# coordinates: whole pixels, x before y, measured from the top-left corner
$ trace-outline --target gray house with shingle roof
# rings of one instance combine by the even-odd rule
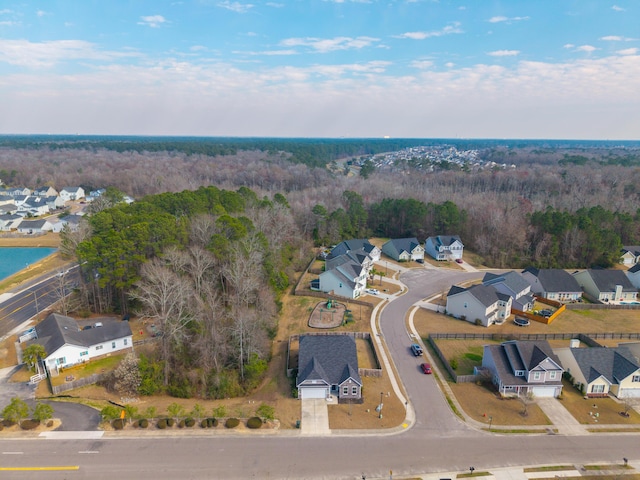
[[[585,293],[595,300],[603,303],[620,304],[637,302],[637,298],[638,290],[630,281],[623,271],[619,270],[607,270],[590,269],[573,274],[579,285],[583,288]]]
[[[490,325],[503,323],[511,314],[512,300],[511,296],[500,292],[492,286],[480,285],[474,285],[468,288],[453,285],[447,295],[446,313],[457,318],[463,319],[469,322],[488,327]]]
[[[458,235],[440,235],[433,237],[428,237],[425,242],[425,252],[435,259],[441,261],[462,259],[464,246]]]
[[[339,403],[360,403],[362,399],[361,395],[362,381],[358,371],[357,351],[354,338],[347,335],[300,335],[299,340],[298,369],[296,384],[298,391],[298,398],[303,399],[315,398],[320,400],[336,395]]]
[[[619,398],[640,398],[640,366],[637,359],[627,347],[621,346],[614,348],[597,347],[587,348],[573,348],[555,349],[565,370],[572,375],[575,384],[580,384],[585,395],[590,397],[605,396],[611,393]]]
[[[424,260],[424,249],[419,241],[414,237],[411,238],[391,239],[382,246],[382,252],[389,256],[391,258],[396,261],[409,261]]]
[[[522,276],[530,283],[532,292],[537,296],[564,303],[576,301],[582,298],[582,289],[574,277],[563,269],[541,269],[530,267],[522,271]]]
[[[630,246],[623,246],[621,252],[620,263],[628,266],[638,264],[640,261],[640,246],[634,246],[628,245]]]
[[[629,280],[632,284],[636,288],[640,289],[640,263],[636,264],[625,272]]]
[[[525,312],[532,310],[534,303],[534,297],[531,293],[531,286],[528,281],[523,278],[520,274],[514,271],[510,271],[502,274],[496,274],[488,272],[484,276],[482,281],[483,285],[490,285],[500,292],[508,295],[512,297],[512,308]]]
[[[497,345],[485,345],[483,354],[482,367],[491,372],[493,382],[497,387],[501,396],[520,396],[531,394],[535,397],[558,397],[562,390],[562,376],[563,370],[560,360],[555,354],[546,340],[536,341],[519,341],[513,340]]]
[[[132,348],[132,332],[128,322],[115,320],[111,321],[102,320],[102,326],[85,330],[80,330],[78,323],[75,319],[60,314],[52,313],[35,327],[37,337],[27,342],[27,346],[34,343],[42,345],[45,349],[47,356],[44,360],[49,371],[55,371],[59,369],[88,361],[100,356]]]
[[[370,256],[374,262],[379,261],[380,259],[380,249],[374,245],[367,239],[353,239],[349,240],[346,240],[335,246],[331,251],[327,258],[328,259],[340,256],[352,251],[362,251]]]

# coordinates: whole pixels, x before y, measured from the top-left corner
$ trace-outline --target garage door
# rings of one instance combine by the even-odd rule
[[[624,397],[627,398],[640,398],[640,389],[624,389]]]
[[[553,398],[555,393],[555,387],[549,388],[540,387],[536,387],[531,390],[534,396],[534,397],[541,398]]]
[[[305,387],[300,389],[300,399],[323,399],[327,397],[328,393],[328,388],[321,388]]]

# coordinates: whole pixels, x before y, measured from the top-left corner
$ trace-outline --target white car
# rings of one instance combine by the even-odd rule
[[[378,295],[379,293],[378,289],[370,288],[366,290],[366,293],[373,295]]]

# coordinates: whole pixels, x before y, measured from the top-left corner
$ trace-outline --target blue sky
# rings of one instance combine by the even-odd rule
[[[309,137],[426,137],[640,139],[640,2],[633,0],[469,0],[465,1],[283,0],[242,2],[231,0],[135,1],[48,0],[39,2],[3,0],[0,4],[0,133],[51,133]]]

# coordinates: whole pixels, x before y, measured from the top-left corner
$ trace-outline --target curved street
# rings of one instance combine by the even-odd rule
[[[29,478],[76,478],[109,479],[114,477],[146,479],[200,478],[323,479],[390,478],[390,471],[395,476],[418,476],[434,479],[466,472],[473,466],[477,471],[519,466],[610,463],[622,463],[623,456],[633,463],[638,461],[638,434],[590,434],[579,436],[549,435],[497,435],[477,430],[465,424],[452,413],[433,376],[425,378],[418,370],[418,360],[409,353],[410,338],[405,328],[405,315],[414,303],[441,292],[452,284],[476,278],[481,274],[439,269],[416,269],[404,273],[401,278],[410,290],[386,305],[380,318],[381,333],[415,410],[416,420],[412,428],[405,431],[339,433],[324,437],[301,437],[299,431],[285,431],[259,435],[220,431],[213,433],[199,432],[187,437],[177,432],[132,432],[136,439],[117,433],[98,439],[0,440],[1,467],[70,467],[70,471],[29,471]],[[2,478],[26,478],[24,472],[2,471]]]

